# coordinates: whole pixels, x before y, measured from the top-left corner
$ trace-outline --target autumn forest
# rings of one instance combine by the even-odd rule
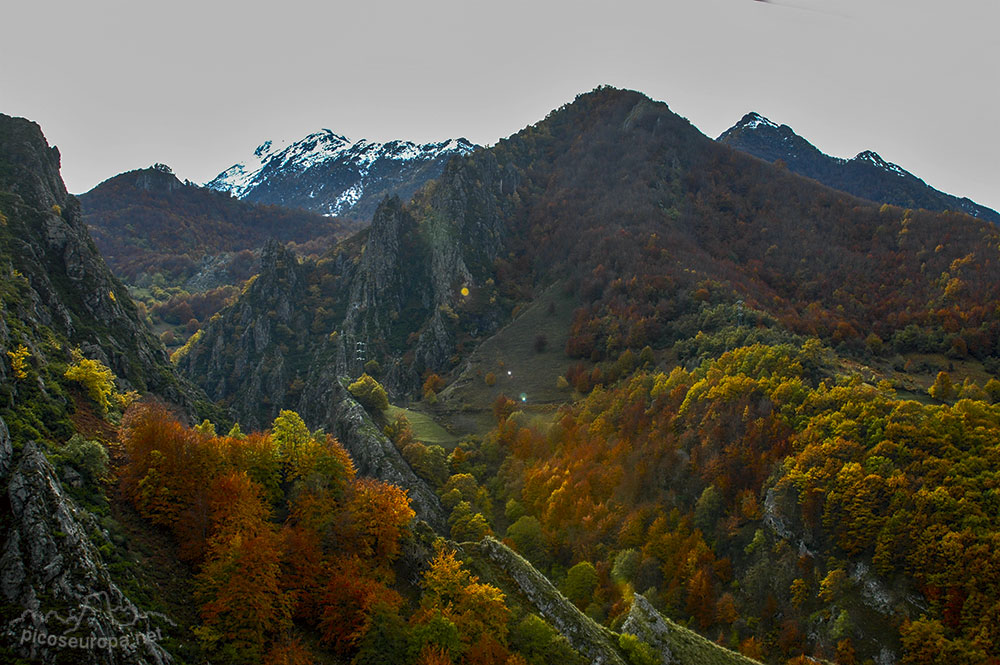
[[[139,620],[166,636],[137,650],[94,652],[87,663],[506,665],[580,664],[972,665],[1000,663],[1000,233],[993,224],[959,213],[909,209],[854,197],[709,139],[659,101],[602,86],[491,147],[454,158],[408,200],[387,196],[368,223],[249,203],[178,180],[164,165],[121,174],[77,200],[58,179],[58,159],[34,123],[0,116],[0,240],[0,469],[4,635],[0,661],[58,663],[79,653],[18,645],[21,632],[66,630],[55,622],[90,589],[134,610],[132,624],[103,609],[71,630],[116,635]]]

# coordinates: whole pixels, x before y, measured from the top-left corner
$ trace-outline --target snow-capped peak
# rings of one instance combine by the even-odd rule
[[[761,126],[777,129],[780,126],[765,117],[755,112],[750,112],[745,115],[739,124],[744,128],[749,129],[755,129]]]
[[[909,173],[896,164],[886,161],[879,155],[875,152],[870,150],[866,150],[857,155],[853,160],[869,163],[881,169],[895,174],[901,176],[909,175]]]
[[[277,181],[287,182],[292,179],[311,183],[308,195],[311,207],[325,214],[345,214],[360,200],[371,181],[383,179],[391,172],[412,171],[418,165],[441,161],[453,155],[468,155],[477,147],[463,138],[425,144],[396,140],[381,143],[363,139],[355,142],[328,129],[323,129],[291,143],[268,141],[261,143],[246,160],[233,165],[207,184],[209,188],[229,192],[238,198],[273,198],[273,194],[263,195],[262,191],[271,189]],[[277,203],[291,203],[290,199],[282,194]]]
[[[870,150],[866,150],[856,155],[855,159],[869,162],[877,166],[884,167],[887,163],[875,152]]]

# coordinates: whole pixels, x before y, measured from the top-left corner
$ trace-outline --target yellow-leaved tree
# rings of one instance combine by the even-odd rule
[[[15,379],[23,379],[27,378],[27,368],[26,359],[31,355],[28,350],[22,343],[16,350],[6,352],[10,359],[13,374]]]
[[[79,350],[73,350],[74,361],[69,367],[64,375],[67,379],[78,382],[83,385],[91,399],[101,407],[102,412],[107,412],[111,405],[111,398],[115,393],[115,376],[111,370],[98,360],[83,357]]]
[[[356,382],[350,384],[348,387],[349,392],[367,409],[371,411],[383,411],[389,408],[389,404],[388,397],[386,392],[379,382],[367,374],[363,374]]]
[[[459,652],[457,656],[470,650],[497,649],[505,650],[510,614],[503,592],[493,585],[481,583],[478,578],[465,569],[452,550],[445,547],[439,547],[423,580],[423,592],[419,609],[410,621],[418,627],[414,634],[421,635],[420,626],[435,623],[454,626],[457,631],[458,645],[453,645]]]

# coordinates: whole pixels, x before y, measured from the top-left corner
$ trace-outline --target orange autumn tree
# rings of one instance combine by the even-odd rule
[[[286,524],[282,532],[282,543],[283,547],[281,588],[290,593],[293,603],[293,615],[295,619],[311,622],[320,615],[321,605],[319,590],[323,588],[327,575],[326,556],[322,549],[319,535],[314,531],[298,526],[291,526]]]
[[[218,477],[209,491],[212,529],[204,565],[196,580],[196,598],[202,606],[200,612],[203,622],[198,633],[207,651],[217,655],[221,660],[235,662],[253,662],[261,658],[269,644],[278,640],[291,626],[292,596],[280,588],[281,562],[281,542],[275,526],[268,521],[270,511],[263,498],[261,488],[252,482],[245,472],[234,472]]]
[[[195,630],[205,652],[215,662],[235,663],[276,662],[306,662],[313,660],[309,650],[294,638],[293,618],[319,630],[321,642],[342,656],[372,662],[390,652],[394,661],[407,649],[409,628],[399,612],[404,600],[391,588],[401,540],[414,516],[405,491],[377,480],[357,478],[351,457],[331,435],[310,433],[297,413],[283,410],[271,432],[244,434],[234,427],[227,436],[218,436],[209,422],[196,429],[186,428],[162,407],[143,405],[130,410],[121,429],[128,459],[121,472],[123,492],[147,519],[171,528],[186,558],[199,566],[195,593],[202,624]],[[480,663],[507,648],[480,637],[472,645]],[[286,514],[283,526],[273,521],[276,510]]]
[[[414,516],[405,492],[397,487],[370,479],[355,479],[348,488],[333,528],[336,535],[331,541],[335,546],[325,572],[327,582],[322,588],[313,590],[313,598],[319,613],[319,626],[323,642],[330,645],[337,653],[350,654],[358,648],[370,629],[375,612],[396,614],[403,602],[399,594],[387,586],[394,577],[392,564],[398,554],[400,538]],[[304,493],[300,498],[297,515],[311,515],[302,525],[319,524],[315,511],[323,499],[311,493]]]
[[[313,665],[316,661],[315,657],[303,643],[297,638],[292,637],[272,646],[264,658],[264,662],[270,665]]]
[[[351,549],[364,559],[371,561],[373,567],[387,574],[391,571],[391,564],[398,554],[400,537],[415,515],[410,505],[405,491],[396,486],[369,478],[362,478],[355,481],[346,508],[349,524]]]
[[[142,516],[159,525],[173,527],[188,508],[201,497],[221,463],[220,454],[209,445],[204,445],[196,433],[180,424],[164,407],[157,405],[142,405],[129,409],[123,418],[122,435],[128,461],[121,471],[121,483],[123,492],[136,506]]]
[[[331,645],[337,653],[347,654],[353,651],[368,632],[375,609],[380,606],[393,612],[397,611],[402,604],[402,596],[371,576],[367,566],[356,556],[337,557],[329,567],[327,584],[322,595],[322,613],[319,625],[323,642]]]
[[[273,526],[269,521],[271,510],[264,500],[262,488],[252,481],[245,471],[232,471],[216,478],[209,489],[208,500],[211,536],[208,541],[210,550],[237,538],[255,537],[265,531],[273,531]]]
[[[209,526],[208,490],[214,478],[226,468],[224,449],[216,438],[207,437],[182,425],[162,405],[134,405],[124,414],[121,432],[127,460],[120,471],[122,494],[133,503],[141,515],[154,523],[171,529],[178,541],[181,558],[191,562],[202,559]]]

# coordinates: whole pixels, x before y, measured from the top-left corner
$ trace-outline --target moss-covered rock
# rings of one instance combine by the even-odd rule
[[[570,645],[594,664],[625,665],[625,661],[616,648],[617,638],[612,632],[593,621],[561,594],[551,582],[528,562],[502,543],[490,536],[482,539],[476,547],[476,551],[487,558],[517,583],[521,591],[538,610],[539,614],[547,620],[569,641]]]

